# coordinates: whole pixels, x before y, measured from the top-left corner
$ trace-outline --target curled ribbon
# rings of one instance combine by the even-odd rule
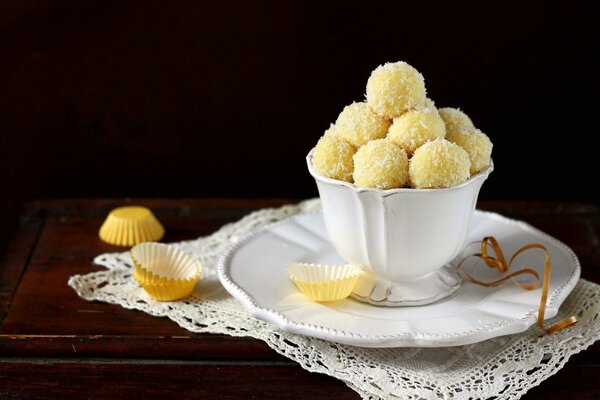
[[[573,316],[568,317],[558,322],[547,328],[544,325],[544,320],[550,280],[551,270],[551,258],[546,247],[541,244],[535,243],[524,246],[517,250],[510,258],[507,262],[501,247],[497,240],[493,236],[489,236],[482,239],[481,244],[481,253],[474,253],[463,258],[457,266],[457,269],[462,270],[468,280],[478,285],[489,287],[499,286],[509,280],[518,287],[527,290],[533,290],[539,288],[539,274],[534,270],[530,268],[525,268],[505,275],[497,280],[489,282],[479,280],[466,271],[463,267],[466,261],[471,258],[480,258],[488,267],[496,269],[502,274],[507,273],[514,260],[524,252],[535,249],[539,249],[543,251],[545,256],[544,265],[544,272],[542,286],[542,291],[538,313],[537,324],[547,335],[573,325],[577,322],[577,318]],[[534,277],[535,281],[531,283],[521,283],[514,280],[515,277],[528,274]],[[489,247],[493,250],[495,256],[489,255]]]

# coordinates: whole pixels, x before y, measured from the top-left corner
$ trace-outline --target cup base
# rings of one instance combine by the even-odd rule
[[[440,268],[436,271],[424,277],[406,281],[394,282],[377,277],[373,277],[361,281],[356,286],[351,296],[356,300],[378,306],[392,307],[409,306],[419,306],[433,303],[452,295],[460,286],[462,279],[454,266],[449,264]]]

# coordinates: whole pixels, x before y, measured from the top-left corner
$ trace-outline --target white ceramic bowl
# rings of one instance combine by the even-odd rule
[[[428,304],[448,296],[460,286],[460,278],[455,269],[449,264],[464,248],[469,225],[481,186],[493,169],[493,162],[484,170],[460,185],[441,189],[419,189],[405,188],[386,190],[361,188],[349,183],[328,178],[313,170],[311,150],[307,157],[308,169],[316,181],[322,205],[325,224],[331,241],[338,252],[348,263],[362,267],[370,273],[370,277],[362,280],[352,294],[356,299],[377,305],[392,306]]]

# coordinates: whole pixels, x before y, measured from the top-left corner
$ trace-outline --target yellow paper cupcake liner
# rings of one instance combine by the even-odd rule
[[[293,263],[288,266],[288,274],[290,278],[304,295],[315,301],[324,302],[340,300],[349,296],[352,292],[362,273],[361,269],[355,266],[349,265],[327,265],[300,263]]]
[[[201,263],[173,246],[157,243],[141,243],[131,248],[131,256],[134,267],[134,277],[150,296],[159,301],[172,301],[182,299],[189,296],[192,292],[201,275]]]
[[[99,237],[107,243],[119,246],[132,246],[139,243],[159,241],[164,235],[164,228],[156,218],[149,208],[138,206],[128,206],[117,208],[111,211],[99,231]]]

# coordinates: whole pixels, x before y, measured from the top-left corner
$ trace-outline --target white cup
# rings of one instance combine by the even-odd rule
[[[464,248],[470,223],[481,186],[493,169],[493,163],[461,185],[439,189],[420,189],[404,188],[385,190],[358,187],[352,184],[328,178],[320,174],[312,167],[312,150],[307,157],[308,169],[316,181],[322,205],[324,220],[331,241],[338,252],[348,263],[362,267],[367,273],[354,290],[353,297],[364,302],[385,306],[421,305],[437,301],[448,296],[459,288],[461,280],[455,268],[449,264]]]

